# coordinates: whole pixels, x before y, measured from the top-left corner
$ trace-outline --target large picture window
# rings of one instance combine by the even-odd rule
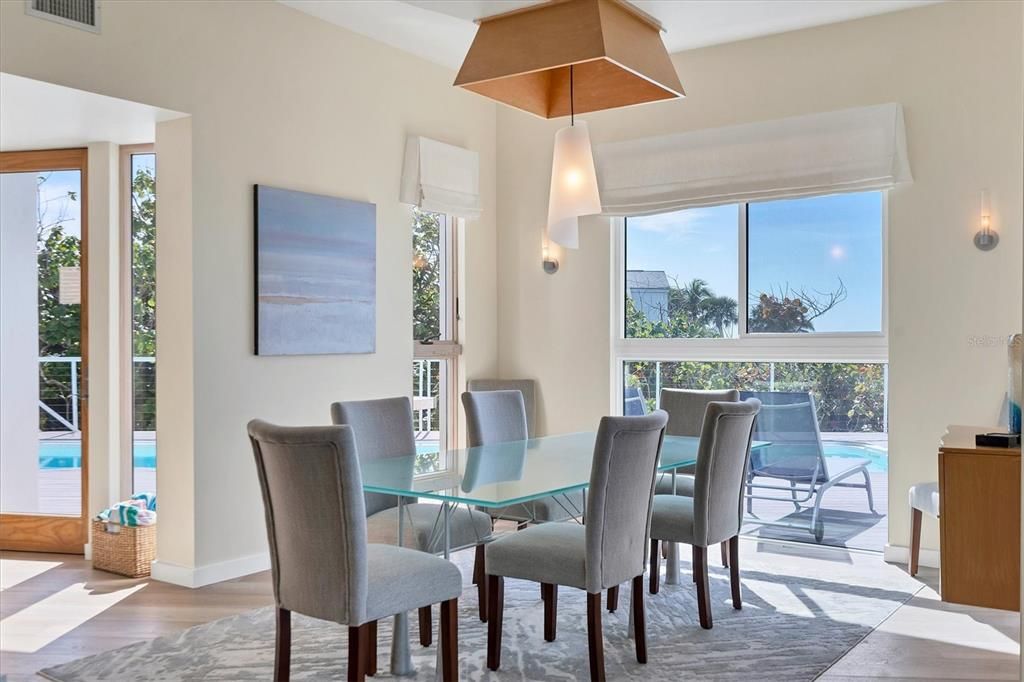
[[[753,334],[882,333],[883,221],[882,192],[866,192],[703,208],[625,219],[624,259],[624,338],[735,338]]]
[[[885,512],[887,479],[888,365],[885,277],[885,193],[874,191],[693,208],[664,214],[624,218],[619,223],[617,252],[614,405],[624,414],[643,414],[659,407],[662,389],[733,389],[763,402],[760,437],[773,443],[769,454],[752,459],[746,505],[748,534],[791,540],[806,540],[879,551],[886,542]],[[776,458],[789,462],[788,478],[777,478]]]

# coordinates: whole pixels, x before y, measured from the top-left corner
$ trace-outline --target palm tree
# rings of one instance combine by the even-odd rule
[[[719,336],[726,337],[726,330],[738,323],[738,305],[736,300],[726,296],[711,296],[702,302],[701,322],[718,330]]]
[[[690,319],[697,321],[701,319],[703,310],[703,303],[714,295],[708,284],[705,280],[699,278],[695,278],[679,289],[682,309]]]

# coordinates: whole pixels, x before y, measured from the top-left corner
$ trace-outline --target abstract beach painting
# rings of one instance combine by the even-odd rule
[[[376,208],[374,204],[265,186],[255,185],[255,277],[256,309],[255,350],[257,355],[299,355],[371,353],[375,351],[376,255]]]

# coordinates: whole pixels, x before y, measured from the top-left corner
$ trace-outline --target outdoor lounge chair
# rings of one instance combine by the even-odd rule
[[[648,410],[645,398],[642,389],[638,386],[625,386],[624,391],[623,416],[642,416],[647,414]]]
[[[776,392],[742,391],[741,398],[756,398],[763,403],[755,425],[753,440],[768,441],[771,446],[753,451],[746,483],[746,508],[748,516],[753,514],[753,500],[791,501],[797,512],[813,500],[813,509],[809,529],[818,543],[824,537],[824,524],[819,515],[823,494],[833,487],[862,488],[866,490],[869,510],[875,514],[871,480],[867,469],[870,459],[833,458],[829,461],[825,456],[813,396],[805,392]],[[859,473],[863,478],[863,483],[846,481]],[[774,479],[774,482],[760,482],[759,479]]]

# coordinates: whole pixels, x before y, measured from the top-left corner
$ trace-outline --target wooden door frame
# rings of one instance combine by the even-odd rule
[[[89,367],[88,358],[88,170],[88,152],[86,148],[68,148],[64,149],[7,152],[0,152],[0,173],[21,173],[66,170],[78,170],[80,174],[80,215],[81,237],[80,248],[81,300],[80,316],[81,328],[81,383],[79,389],[79,422],[81,437],[81,510],[79,518],[44,514],[0,514],[0,549],[28,551],[44,551],[83,555],[88,538],[89,497],[88,436],[89,427],[88,404]]]

